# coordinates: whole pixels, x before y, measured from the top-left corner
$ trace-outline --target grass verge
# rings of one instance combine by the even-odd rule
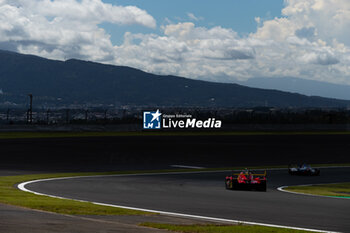
[[[342,197],[346,198],[350,198],[350,183],[338,183],[336,184],[321,184],[306,186],[292,186],[285,188],[285,190],[295,192],[309,194],[325,196]]]
[[[159,229],[163,229],[175,232],[190,233],[262,233],[260,232],[269,233],[304,233],[309,231],[305,231],[289,229],[269,227],[259,226],[254,226],[238,224],[239,225],[177,225],[167,224],[151,223],[150,222],[139,224],[142,226],[154,228]]]

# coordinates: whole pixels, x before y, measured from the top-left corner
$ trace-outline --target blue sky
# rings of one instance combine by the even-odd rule
[[[122,44],[124,33],[128,31],[134,33],[155,33],[160,34],[160,26],[168,23],[167,19],[174,23],[191,21],[195,22],[196,26],[203,27],[209,27],[220,26],[226,28],[231,28],[242,36],[244,36],[251,32],[255,32],[258,27],[254,17],[259,17],[264,20],[272,19],[276,17],[281,17],[281,11],[283,7],[283,0],[220,0],[212,1],[190,0],[178,0],[174,1],[168,0],[103,0],[103,2],[123,6],[133,5],[145,10],[157,20],[157,29],[151,29],[136,25],[117,25],[109,23],[102,23],[100,26],[106,30],[110,34],[113,44]],[[191,19],[187,14],[192,13],[198,20]]]

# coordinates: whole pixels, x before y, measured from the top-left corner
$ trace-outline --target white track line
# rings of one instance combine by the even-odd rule
[[[319,184],[310,184],[300,185],[284,186],[278,187],[277,190],[283,192],[294,194],[308,196],[318,197],[331,198],[342,199],[346,199],[350,200],[350,198],[338,197],[334,196],[330,196],[320,195],[312,194],[297,192],[286,190],[285,189],[285,188],[292,187],[312,186],[313,185],[331,184],[338,184],[336,183],[323,183]],[[345,182],[341,182],[339,183],[343,183]]]
[[[254,225],[270,227],[289,229],[297,230],[301,230],[313,232],[330,233],[340,233],[338,232],[321,230],[297,227],[288,226],[272,224],[244,221],[229,219],[211,217],[172,212],[138,208],[127,206],[116,205],[104,203],[94,202],[89,201],[63,197],[41,193],[30,190],[24,187],[27,185],[35,183],[48,181],[70,179],[96,177],[108,177],[123,176],[158,175],[167,175],[171,174],[174,175],[179,174],[202,173],[219,172],[232,171],[230,170],[220,170],[218,171],[209,171],[187,172],[177,172],[157,173],[127,174],[107,175],[85,176],[65,177],[42,179],[29,181],[18,184],[17,186],[20,190],[38,195],[67,200],[72,200],[82,202],[90,203],[98,205],[105,206],[120,208],[132,210],[142,211],[161,214],[171,216],[181,217],[204,220],[229,223],[240,224]],[[268,169],[271,170],[278,170],[278,168]],[[286,169],[282,168],[280,169]]]

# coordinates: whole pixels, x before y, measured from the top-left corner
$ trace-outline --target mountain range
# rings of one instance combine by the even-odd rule
[[[156,75],[132,68],[123,66],[106,65],[93,62],[72,59],[65,61],[52,60],[32,55],[27,55],[6,51],[0,51],[0,106],[25,106],[28,101],[28,93],[34,94],[34,105],[43,107],[52,106],[59,107],[72,105],[83,106],[122,106],[126,105],[156,107],[162,106],[171,107],[253,107],[260,106],[283,107],[345,107],[350,106],[350,101],[306,95],[275,90],[270,90],[248,87],[237,84],[217,83],[197,80],[168,75]]]
[[[318,81],[313,80],[309,80],[298,78],[289,77],[277,78],[272,78],[261,77],[257,78],[251,78],[245,81],[236,81],[236,83],[246,86],[260,88],[269,89],[273,89],[296,93],[296,92],[301,94],[331,98],[350,100],[350,86]]]

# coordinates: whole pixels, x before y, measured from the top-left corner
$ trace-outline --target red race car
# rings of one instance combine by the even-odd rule
[[[225,183],[225,185],[226,189],[241,190],[251,190],[266,191],[267,183],[266,174],[266,170],[262,173],[254,173],[251,171],[247,169],[246,169],[238,173],[234,173],[230,176],[226,176]]]

